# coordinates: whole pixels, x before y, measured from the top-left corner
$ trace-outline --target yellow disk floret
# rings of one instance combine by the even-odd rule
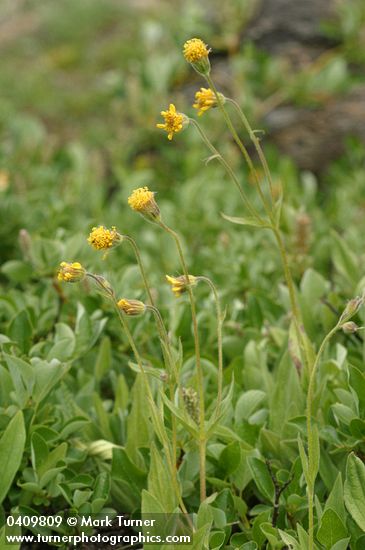
[[[177,112],[174,104],[170,104],[168,111],[161,111],[161,115],[162,115],[165,121],[162,125],[162,123],[156,124],[156,127],[162,129],[166,131],[168,135],[168,139],[172,140],[174,133],[177,133],[183,130],[184,126],[184,122],[186,124],[188,120],[182,113]]]
[[[202,88],[196,92],[195,97],[195,103],[193,104],[193,108],[198,109],[198,116],[201,116],[204,112],[217,105],[217,100],[215,95],[213,91],[209,88]]]
[[[93,227],[87,240],[92,247],[97,250],[106,250],[116,245],[121,239],[121,237],[116,230],[114,226],[110,229],[108,229],[103,226],[99,226],[97,227]]]
[[[193,64],[202,60],[203,59],[208,57],[210,50],[207,46],[201,39],[197,38],[192,38],[185,42],[183,49],[183,53],[185,58],[188,62]]]
[[[86,275],[86,271],[83,267],[79,262],[68,263],[66,262],[61,262],[57,277],[59,281],[68,282],[78,282],[84,279],[85,275]]]
[[[128,203],[132,209],[146,216],[151,219],[155,220],[160,217],[160,213],[159,208],[154,198],[154,192],[150,191],[148,187],[146,186],[137,189],[132,192],[128,199]]]

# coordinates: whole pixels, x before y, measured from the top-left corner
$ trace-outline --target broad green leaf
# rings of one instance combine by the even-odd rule
[[[9,423],[0,440],[0,462],[1,466],[0,487],[0,503],[2,503],[7,494],[21,463],[25,445],[26,435],[24,423],[23,413],[19,410]]]
[[[273,481],[270,475],[266,464],[261,460],[255,457],[247,457],[247,462],[251,471],[254,480],[259,490],[270,502],[274,502],[274,495],[275,491]]]
[[[365,532],[365,464],[352,452],[347,459],[346,472],[346,476],[344,488],[344,496],[346,508],[354,520],[361,529]]]
[[[171,477],[171,473],[167,465],[161,456],[155,445],[152,442],[150,453],[151,458],[150,469],[148,479],[148,490],[150,494],[157,498],[164,511],[171,514],[177,506],[177,501]]]
[[[242,422],[242,420],[248,420],[252,413],[258,408],[261,403],[265,400],[266,396],[265,392],[258,390],[250,390],[243,393],[239,398],[236,405],[235,412],[235,423],[237,424]]]
[[[7,526],[3,526],[0,530],[0,546],[1,550],[19,550],[20,546],[20,543],[12,542],[11,545],[6,537],[12,536],[16,537],[21,536],[22,532],[21,531],[21,527],[17,525],[11,526],[13,527]]]
[[[111,343],[109,337],[105,336],[102,340],[99,346],[99,349],[95,365],[95,378],[98,383],[101,379],[111,367]]]
[[[241,464],[241,447],[239,442],[235,441],[225,446],[220,456],[219,461],[222,466],[225,475],[230,475],[234,473]]]
[[[327,508],[323,514],[321,520],[319,528],[317,534],[317,538],[319,542],[325,546],[326,550],[330,550],[334,544],[347,536],[347,530],[345,526],[337,513],[331,508]]]
[[[13,318],[9,326],[8,333],[9,338],[13,341],[17,343],[18,346],[23,353],[27,353],[29,349],[31,342],[33,332],[33,328],[30,320],[28,312],[26,310],[22,310]]]
[[[35,380],[34,370],[30,364],[17,357],[8,355],[4,353],[4,357],[6,361],[13,383],[18,403],[21,409],[25,407],[32,393]]]

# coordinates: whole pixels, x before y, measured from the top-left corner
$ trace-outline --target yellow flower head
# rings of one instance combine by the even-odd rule
[[[210,68],[209,57],[210,50],[207,46],[201,39],[197,38],[193,38],[185,42],[183,49],[183,53],[185,58],[194,68],[198,72],[202,74],[209,74]]]
[[[86,275],[86,271],[83,267],[79,262],[70,263],[62,262],[58,272],[57,277],[59,281],[68,282],[79,282],[84,279],[85,275]]]
[[[197,277],[190,275],[188,277],[188,282],[184,275],[177,277],[166,275],[167,282],[171,285],[171,289],[177,298],[178,297],[187,290],[188,286],[195,286],[198,280]]]
[[[155,193],[149,190],[147,186],[136,189],[132,193],[128,199],[128,203],[132,209],[140,213],[149,219],[156,222],[160,217],[160,211],[158,206],[154,198]]]
[[[193,105],[194,108],[199,110],[197,115],[200,116],[206,111],[213,107],[217,107],[217,99],[213,91],[209,88],[205,88],[201,87],[200,90],[195,93],[195,102]],[[225,102],[225,98],[222,93],[218,93],[220,99],[223,104]]]
[[[117,245],[121,240],[121,236],[116,230],[114,226],[110,229],[108,229],[103,226],[99,226],[97,227],[93,227],[87,240],[92,247],[97,250],[106,250],[112,247]]]
[[[142,302],[138,300],[132,300],[124,299],[125,298],[118,300],[118,306],[126,315],[133,316],[139,315],[145,313],[146,309],[146,305]]]
[[[168,111],[161,111],[161,114],[166,122],[162,123],[156,124],[156,127],[162,129],[166,131],[168,135],[168,139],[172,140],[174,133],[177,133],[183,130],[184,128],[189,122],[188,118],[184,114],[177,112],[174,104],[170,104]]]

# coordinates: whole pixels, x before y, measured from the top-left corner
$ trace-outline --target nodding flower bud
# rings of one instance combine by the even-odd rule
[[[359,328],[357,324],[351,321],[347,321],[349,322],[345,322],[341,327],[344,333],[351,334],[357,332],[357,331]]]
[[[160,221],[160,211],[158,206],[154,198],[155,193],[151,191],[145,186],[137,189],[132,192],[128,199],[128,203],[132,209],[138,212],[144,216],[151,221]]]
[[[118,300],[118,306],[126,315],[133,316],[144,314],[146,310],[146,305],[142,302],[138,300],[133,300],[123,299],[125,298]]]
[[[79,262],[70,263],[62,262],[58,271],[57,277],[59,281],[68,282],[74,283],[82,281],[86,275],[86,271],[83,267]]]
[[[175,105],[171,103],[168,110],[164,111],[161,111],[161,114],[164,119],[164,123],[160,123],[156,124],[157,128],[165,130],[167,132],[168,136],[167,136],[170,141],[172,140],[174,133],[177,133],[185,129],[185,128],[189,123],[189,118],[184,114],[176,111]]]
[[[194,286],[198,283],[198,278],[192,275],[188,275],[188,280],[184,275],[177,277],[166,275],[167,282],[171,285],[171,289],[174,294],[177,297],[181,296],[182,293],[186,292],[188,287]]]
[[[101,225],[97,227],[93,227],[91,231],[87,240],[92,247],[97,250],[107,250],[113,247],[118,245],[122,240],[122,236],[116,231],[116,227],[114,225],[110,230]]]
[[[359,297],[359,296],[350,300],[347,304],[345,309],[340,318],[340,322],[344,323],[356,314],[359,309],[362,305],[364,301],[364,297]]]
[[[208,110],[217,106],[218,104],[217,98],[214,92],[209,88],[205,88],[201,87],[200,90],[195,93],[195,103],[193,104],[193,108],[198,109],[198,116],[202,115]],[[222,104],[224,104],[226,100],[225,96],[221,93],[217,93]]]
[[[183,53],[185,58],[199,74],[206,75],[210,74],[210,67],[209,54],[211,50],[207,46],[201,39],[197,38],[193,38],[186,41],[183,48]]]

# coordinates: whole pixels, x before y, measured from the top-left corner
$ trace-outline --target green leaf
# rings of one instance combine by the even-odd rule
[[[347,529],[341,520],[338,514],[331,508],[327,508],[323,514],[321,520],[317,535],[318,541],[325,546],[326,550],[330,550],[335,543],[346,537],[347,533]]]
[[[9,544],[7,541],[7,536],[21,536],[21,527],[17,525],[15,525],[11,527],[9,526],[3,526],[0,531],[0,546],[1,550],[19,550],[20,546],[20,543],[14,543],[16,542]]]
[[[150,469],[148,479],[148,490],[150,494],[157,498],[165,513],[172,513],[177,506],[177,502],[171,478],[171,474],[164,460],[163,460],[154,443],[152,443],[150,452],[151,460]]]
[[[246,225],[255,227],[259,227],[270,228],[270,224],[269,223],[254,217],[235,217],[229,216],[223,213],[221,213],[222,217],[226,220],[231,222],[232,223],[242,225]]]
[[[248,420],[252,413],[258,408],[261,403],[265,400],[266,396],[265,392],[258,390],[250,390],[243,393],[239,398],[236,405],[235,412],[235,423],[238,424],[244,420]]]
[[[19,468],[23,455],[26,437],[23,414],[21,411],[18,411],[9,423],[0,440],[0,462],[1,466],[0,489],[0,504],[3,502]]]
[[[300,435],[298,435],[298,445],[301,461],[303,473],[306,481],[308,483],[309,478],[308,459],[307,455],[305,451],[303,443],[301,439]]]
[[[151,425],[149,419],[149,408],[146,403],[145,382],[142,375],[138,374],[134,383],[131,394],[132,407],[127,420],[127,443],[126,447],[129,454],[135,458],[137,449],[141,447],[149,447],[152,435],[151,430]]]
[[[28,363],[17,357],[3,354],[7,364],[13,383],[18,403],[21,408],[25,408],[27,402],[32,394],[35,378],[32,366]]]
[[[29,280],[32,276],[34,272],[33,267],[29,264],[19,260],[11,260],[4,263],[1,267],[1,272],[5,274],[10,280],[16,283],[23,283]]]
[[[28,312],[26,310],[22,310],[14,317],[10,323],[8,331],[8,335],[10,339],[14,342],[16,342],[18,346],[23,353],[28,353],[30,346],[33,332],[33,328],[30,320]]]
[[[315,480],[319,470],[320,454],[320,447],[318,429],[316,424],[313,424],[312,427],[311,434],[308,435],[311,439],[311,443],[313,451],[313,455],[312,459],[313,461],[310,468],[308,472],[314,486]]]
[[[247,458],[247,462],[251,471],[254,480],[259,490],[270,502],[274,503],[274,497],[275,491],[273,482],[268,470],[267,465],[261,460],[255,457],[250,456]]]
[[[230,475],[234,473],[240,465],[241,461],[241,447],[238,441],[234,441],[226,446],[223,450],[219,458],[219,461],[223,468],[225,475]]]
[[[344,488],[344,496],[346,508],[354,520],[361,529],[365,532],[365,464],[352,452],[347,459],[346,472],[346,478]]]
[[[98,354],[95,365],[95,377],[97,381],[100,381],[101,379],[111,367],[111,343],[109,337],[105,336],[102,340],[100,345]]]

